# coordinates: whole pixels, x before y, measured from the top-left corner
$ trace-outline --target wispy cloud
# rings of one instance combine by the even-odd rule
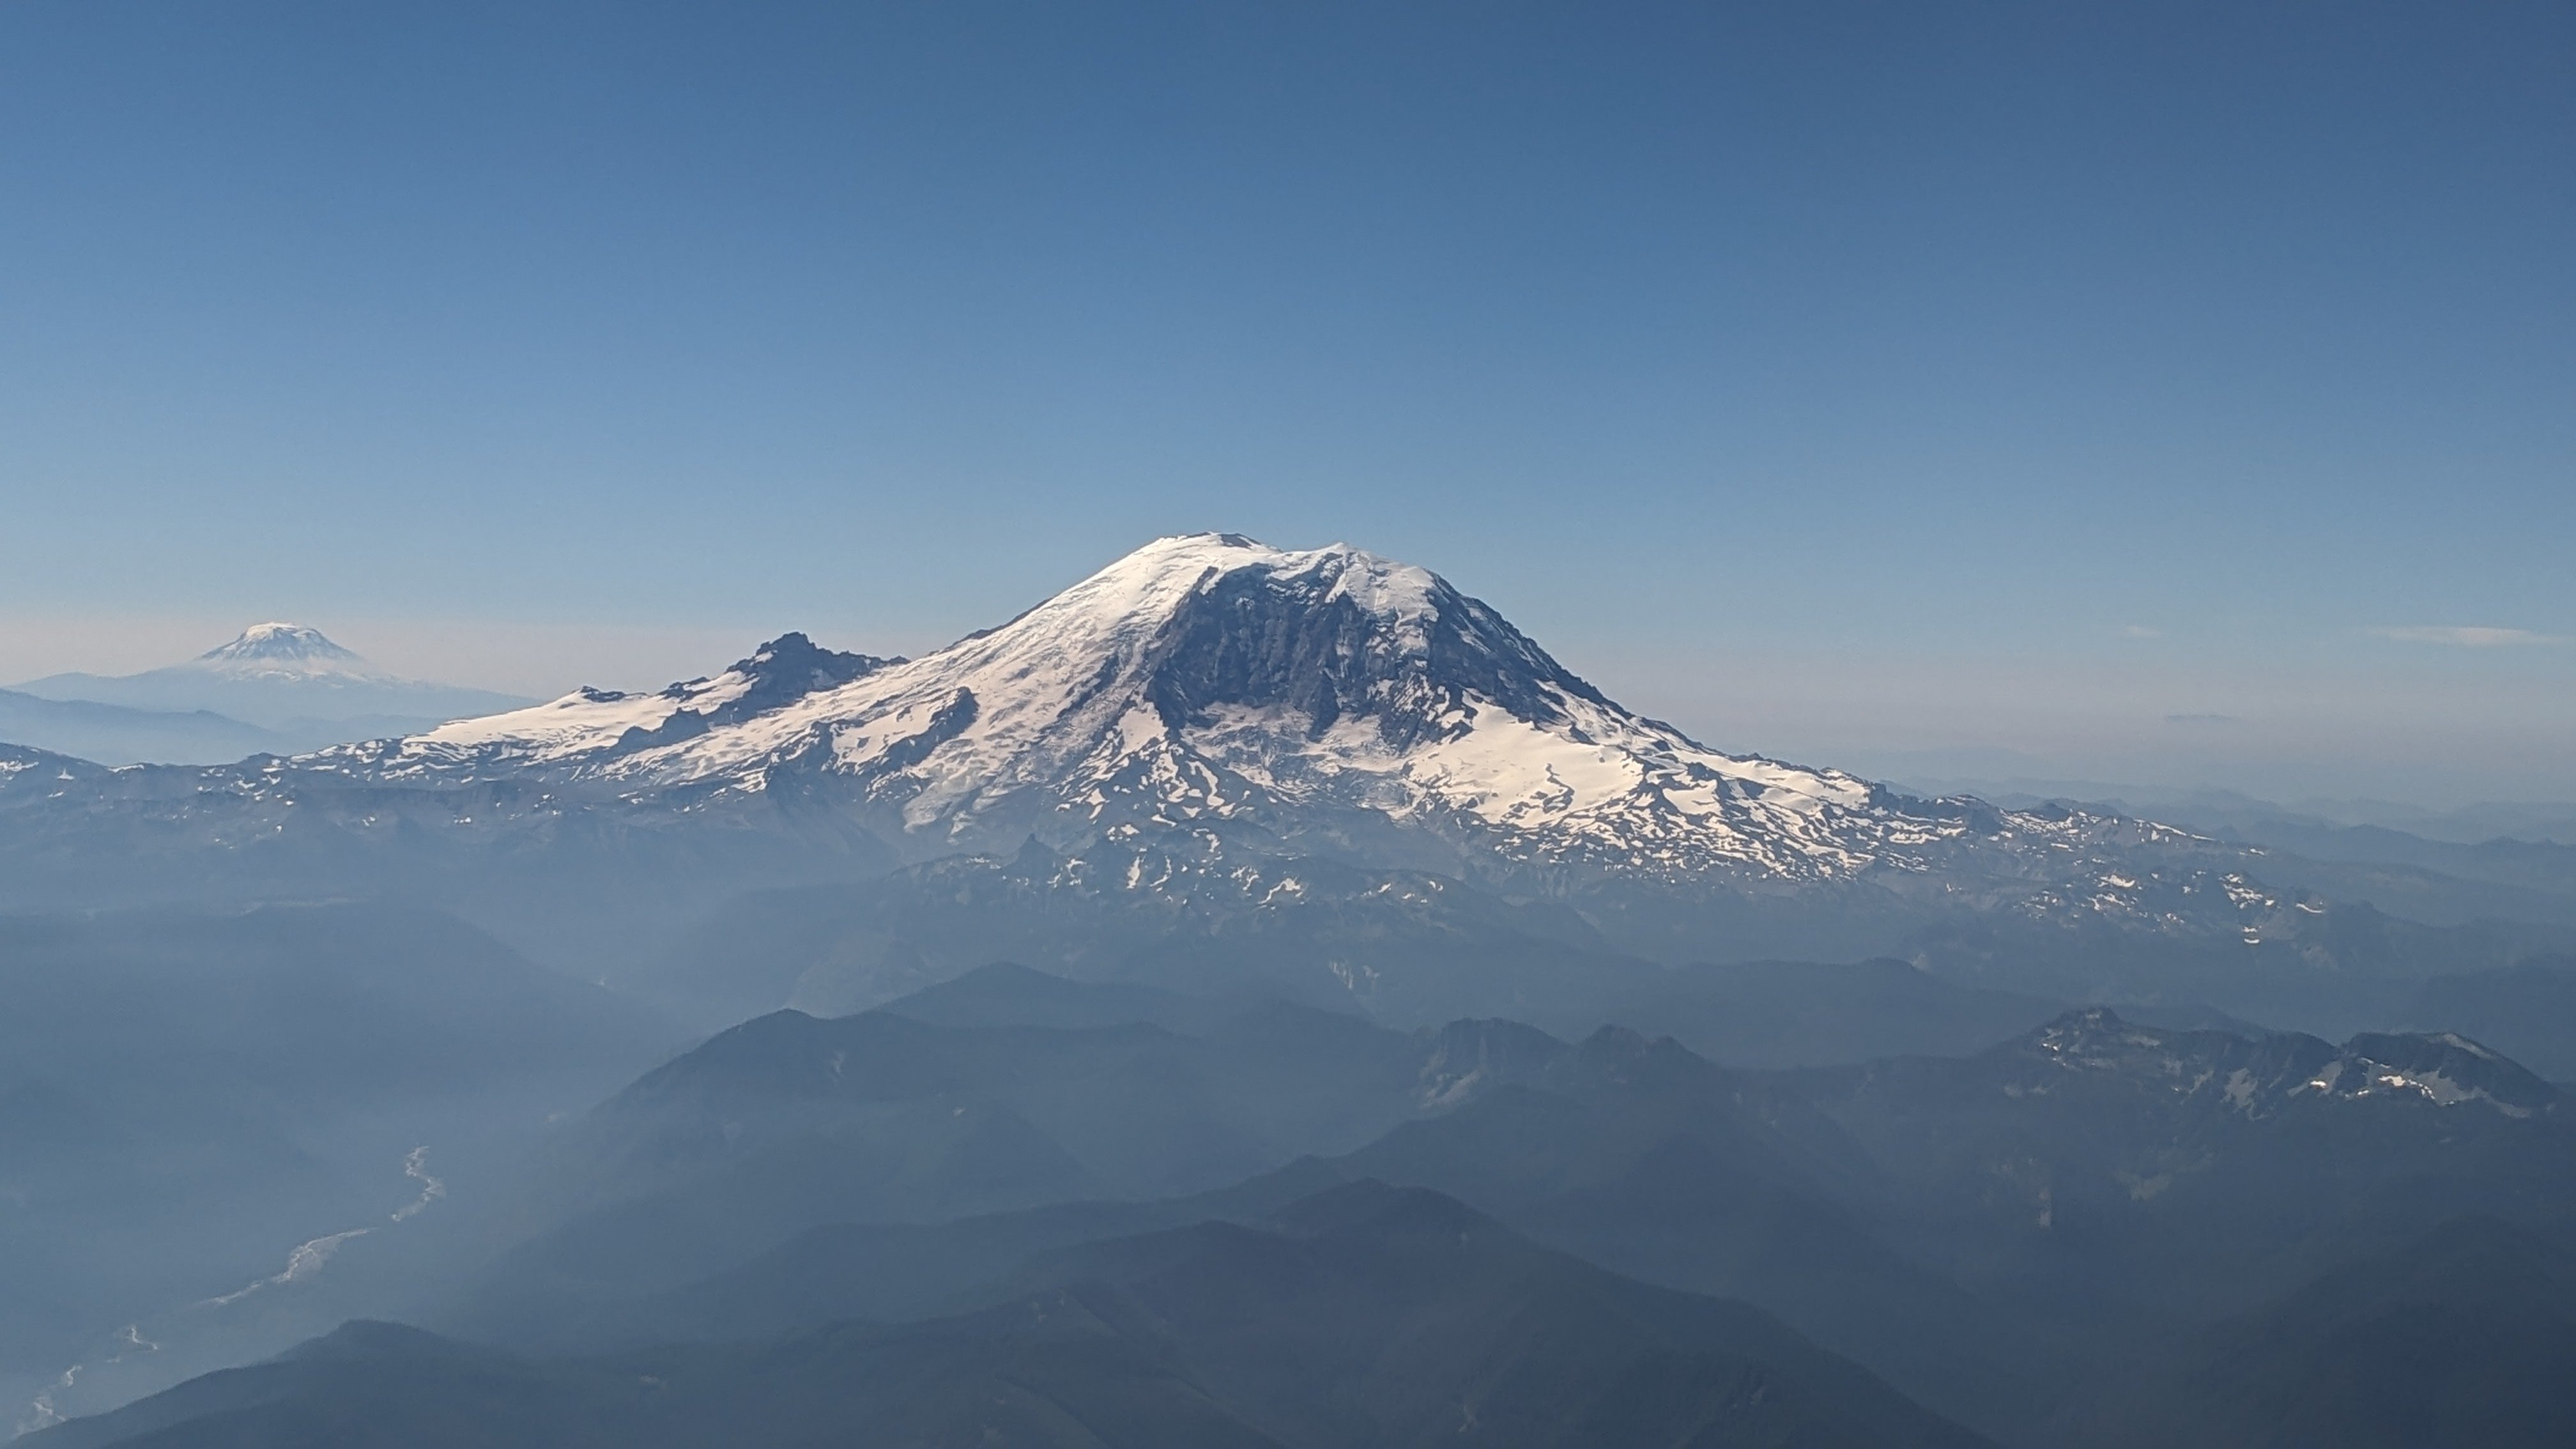
[[[2395,641],[2475,648],[2558,644],[2566,641],[2561,637],[2518,628],[2466,626],[2387,626],[2370,629],[2370,633],[2381,638]]]
[[[2121,631],[2122,636],[2131,639],[2157,639],[2163,637],[2163,631],[2157,628],[2140,624],[2130,624],[2123,627]]]
[[[2189,727],[2221,727],[2234,725],[2243,722],[2236,716],[2218,713],[2172,713],[2163,717],[2168,724]]]

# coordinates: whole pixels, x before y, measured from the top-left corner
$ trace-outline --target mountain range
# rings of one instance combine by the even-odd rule
[[[1042,941],[1043,964],[1080,973],[1152,972],[1152,943],[1218,937],[1256,944],[1244,965],[1419,1020],[1585,993],[1635,963],[1896,957],[2037,996],[2175,1000],[2162,963],[2188,957],[2193,997],[2335,1030],[2364,1020],[2429,974],[2510,964],[2559,938],[2468,923],[2436,930],[2378,916],[2351,878],[2251,845],[2089,807],[1919,798],[1836,771],[1717,751],[1613,702],[1484,605],[1429,572],[1341,545],[1295,552],[1205,533],[1157,540],[1010,621],[913,660],[835,651],[786,634],[719,673],[646,694],[584,689],[548,703],[278,760],[111,771],[23,749],[0,760],[0,906],[393,893],[450,907],[569,970],[660,985],[720,1023],[793,1000],[848,1011]],[[804,889],[831,896],[835,935],[714,963],[686,959],[714,920],[760,893]],[[197,671],[356,691],[352,666],[311,633],[274,629]],[[816,905],[767,897],[739,925],[770,936]],[[2310,987],[2361,995],[2302,1017]],[[1398,963],[1366,946],[1395,936],[1419,946]],[[2232,1006],[2201,987],[2252,983]]]
[[[772,1014],[715,1036],[558,1124],[519,1170],[470,1174],[416,1226],[351,1234],[329,1264],[269,1289],[259,1341],[301,1323],[364,1320],[31,1438],[34,1445],[826,1442],[1080,1444],[2160,1444],[2560,1443],[2576,1312],[2570,1099],[2477,1041],[2441,1033],[2364,1033],[2339,1045],[2296,1034],[2169,1028],[2078,1008],[1972,1053],[1769,1071],[1730,1070],[1668,1039],[1610,1026],[1573,1041],[1502,1019],[1396,1031],[1348,1015],[991,967],[849,1018]],[[135,1321],[60,1397],[103,1407],[172,1378],[228,1311],[199,1304]]]
[[[142,763],[203,764],[238,760],[254,754],[282,754],[310,744],[209,710],[160,710],[101,703],[83,698],[48,698],[22,691],[0,689],[0,741],[110,765]]]
[[[383,671],[315,629],[285,621],[253,624],[232,640],[183,663],[120,677],[67,672],[25,682],[0,693],[0,739],[108,764],[141,763],[211,764],[261,753],[290,754],[350,740],[415,733],[451,719],[515,708],[530,702],[517,696],[402,678]]]
[[[1331,1184],[1372,1181],[1439,1191],[1547,1245],[1650,1283],[1754,1304],[1945,1415],[2009,1440],[2059,1443],[2132,1390],[2125,1366],[2143,1349],[2197,1346],[2201,1327],[2269,1313],[2321,1274],[2372,1262],[2461,1220],[2553,1224],[2576,1186],[2568,1097],[2476,1043],[2437,1034],[2365,1034],[2339,1046],[2312,1037],[2152,1027],[2084,1008],[1971,1054],[1779,1072],[1731,1072],[1668,1040],[1608,1027],[1573,1043],[1506,1021],[1456,1022],[1411,1033],[992,969],[854,1018],[753,1021],[649,1075],[568,1130],[541,1198],[559,1213],[430,1318],[458,1332],[548,1355],[676,1341],[752,1340],[836,1321],[908,1322],[982,1308],[1028,1288],[1028,1265],[1073,1247],[1215,1221],[1259,1224]],[[1221,1162],[1252,1177],[1169,1199],[1138,1193],[1138,1169]],[[1005,1120],[1058,1165],[1051,1184],[993,1173]],[[996,1204],[1004,1183],[1060,1205]],[[944,1139],[924,1129],[946,1119],[976,1124]]]
[[[740,1348],[684,1346],[604,1358],[534,1361],[385,1324],[355,1323],[280,1360],[199,1381],[112,1415],[62,1426],[29,1441],[53,1449],[115,1444],[264,1445],[966,1445],[1074,1446],[1176,1444],[1272,1449],[1303,1445],[1797,1444],[1971,1449],[1982,1442],[1756,1309],[1639,1284],[1534,1245],[1450,1198],[1363,1181],[1296,1201],[1257,1226],[1209,1222],[1128,1239],[1073,1245],[1023,1269],[1012,1299],[977,1312],[892,1329],[845,1323]]]

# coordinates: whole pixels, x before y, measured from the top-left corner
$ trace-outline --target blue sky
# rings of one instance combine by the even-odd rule
[[[0,677],[160,663],[259,617],[310,621],[401,668],[528,691],[702,672],[790,626],[847,647],[916,651],[1004,617],[1154,533],[1221,526],[1295,546],[1340,538],[1441,569],[1616,693],[1729,747],[1928,774],[1953,765],[2350,795],[2576,795],[2576,85],[2576,11],[2540,5],[1923,6],[312,4],[7,0],[0,32]]]

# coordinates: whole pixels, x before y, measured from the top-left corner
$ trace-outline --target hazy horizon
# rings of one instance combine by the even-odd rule
[[[1192,1449],[2009,1449],[2576,1445],[2576,5],[1911,3],[638,0],[0,0],[0,1434],[34,1449],[733,1449],[737,1444]]]
[[[1783,11],[1307,8],[1285,12],[989,6],[918,14],[777,3],[732,9],[463,5],[420,11],[33,3],[0,9],[0,179],[21,202],[0,265],[35,284],[0,296],[1,679],[142,669],[194,655],[264,617],[310,622],[400,672],[535,696],[704,674],[787,628],[842,648],[914,654],[1005,618],[1158,533],[1222,527],[1298,547],[1340,539],[1441,571],[1621,699],[1723,747],[1854,766],[1990,759],[2051,776],[2413,799],[2576,797],[2576,482],[2568,474],[2576,351],[2573,19],[2547,10],[2366,7],[2325,19],[2208,5],[2127,14],[1854,5]]]
[[[2234,790],[2279,801],[2382,800],[2425,808],[2576,799],[2576,767],[2563,749],[2570,702],[2546,675],[2534,682],[2490,663],[2496,653],[2552,650],[2557,641],[2472,644],[2379,638],[2309,640],[2314,657],[2296,670],[2199,665],[2163,637],[2126,639],[2123,657],[2086,658],[2018,651],[1926,658],[1891,649],[1818,651],[1713,638],[1676,645],[1647,642],[1612,621],[1569,620],[1597,631],[1589,637],[1534,625],[1509,591],[1450,580],[1489,602],[1613,697],[1727,751],[1763,754],[1908,783]],[[583,685],[641,691],[717,672],[760,642],[795,628],[838,650],[918,656],[1010,618],[1081,572],[1014,599],[997,587],[984,611],[899,634],[858,624],[784,620],[722,628],[369,619],[314,624],[380,666],[413,677],[550,699]],[[181,662],[256,621],[173,617],[15,621],[0,652],[0,686],[56,673],[125,674]],[[2368,660],[2375,645],[2412,657]]]

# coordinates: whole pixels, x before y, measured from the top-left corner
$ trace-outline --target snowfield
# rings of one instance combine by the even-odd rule
[[[2099,818],[2014,815],[1970,801],[1916,801],[1840,772],[1722,753],[1607,700],[1486,607],[1427,571],[1343,545],[1291,552],[1223,533],[1158,539],[1006,623],[913,661],[873,661],[853,678],[735,719],[727,708],[762,687],[759,659],[649,695],[592,691],[313,761],[391,778],[537,776],[595,783],[696,809],[793,785],[828,798],[924,856],[1039,837],[1058,847],[1141,828],[1224,824],[1291,837],[1321,821],[1361,820],[1539,870],[1789,882],[1935,870],[1939,852],[2063,855],[2099,838],[2159,829]],[[2111,874],[2087,902],[2097,912],[2141,910],[2139,882]]]
[[[1722,754],[1600,698],[1493,615],[1426,571],[1341,545],[1292,553],[1229,535],[1188,535],[1152,543],[1001,627],[748,720],[660,744],[637,744],[687,714],[706,714],[751,687],[739,670],[645,696],[583,691],[523,711],[454,723],[403,743],[387,771],[479,772],[530,767],[661,791],[762,791],[781,768],[818,761],[897,810],[907,833],[953,835],[994,809],[1042,795],[1048,813],[1096,827],[1135,817],[1168,822],[1324,805],[1377,812],[1396,822],[1480,830],[1533,859],[1613,852],[1684,870],[1717,863],[1783,877],[1847,875],[1905,847],[1958,834],[1962,824],[1892,810],[1870,784],[1847,775]],[[1328,720],[1278,699],[1217,700],[1181,716],[1155,686],[1185,606],[1247,575],[1302,612],[1348,605],[1361,623],[1343,661],[1362,688]],[[1443,679],[1434,653],[1445,624],[1461,643],[1519,671],[1545,712],[1519,711],[1463,680]]]

